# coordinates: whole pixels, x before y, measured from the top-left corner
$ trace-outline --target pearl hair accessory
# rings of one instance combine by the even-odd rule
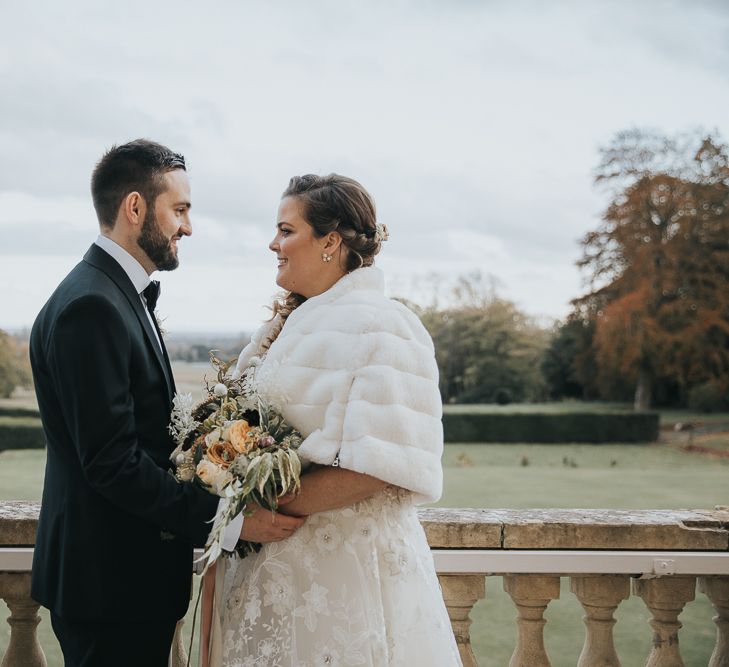
[[[327,253],[322,253],[322,258],[325,263],[331,262],[333,256]]]
[[[376,223],[375,228],[375,235],[378,241],[383,242],[389,240],[389,232],[387,226],[381,223]]]

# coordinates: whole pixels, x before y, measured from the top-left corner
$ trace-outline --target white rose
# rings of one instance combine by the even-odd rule
[[[209,447],[215,444],[220,441],[221,437],[221,430],[218,428],[214,428],[209,434],[205,436],[205,444]]]
[[[192,481],[195,473],[195,469],[194,465],[183,465],[178,469],[177,474],[180,481],[184,482],[188,482]]]
[[[231,421],[226,421],[223,426],[221,433],[221,439],[224,441],[230,441],[230,435],[231,425],[235,422]]]

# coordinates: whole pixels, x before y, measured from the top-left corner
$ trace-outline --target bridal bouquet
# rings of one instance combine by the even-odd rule
[[[273,511],[277,510],[279,497],[300,490],[301,463],[297,451],[302,438],[281,416],[265,405],[255,391],[253,380],[259,359],[255,357],[245,373],[239,378],[231,377],[228,372],[231,364],[223,362],[210,352],[211,363],[217,374],[217,382],[212,384],[206,381],[203,401],[194,406],[191,394],[175,395],[169,430],[178,445],[171,455],[175,477],[182,483],[196,483],[224,500],[215,518],[202,561],[212,564],[221,554],[224,531],[236,515],[254,503]],[[245,542],[236,549],[241,556],[260,549],[260,544]]]

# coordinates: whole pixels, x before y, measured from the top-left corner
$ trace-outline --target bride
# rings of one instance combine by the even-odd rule
[[[287,292],[274,306],[274,317],[257,332],[238,358],[237,374],[252,373],[262,399],[276,407],[306,438],[298,450],[305,467],[301,492],[280,511],[308,518],[298,532],[283,541],[264,545],[261,551],[242,560],[222,559],[205,581],[208,617],[203,633],[203,664],[213,667],[304,667],[346,665],[447,667],[461,663],[426,539],[417,517],[416,504],[438,500],[442,486],[442,411],[432,341],[417,317],[403,305],[385,297],[383,273],[372,265],[388,230],[376,222],[374,202],[358,181],[334,174],[324,177],[309,175],[292,178],[280,202],[275,236],[269,247],[278,256],[277,284]]]

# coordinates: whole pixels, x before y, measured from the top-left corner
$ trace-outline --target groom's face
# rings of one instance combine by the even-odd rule
[[[191,235],[192,231],[189,212],[191,205],[189,180],[185,171],[180,169],[164,174],[166,188],[147,209],[140,234],[137,243],[150,259],[158,270],[165,271],[174,270],[179,264],[177,244],[182,237]]]

